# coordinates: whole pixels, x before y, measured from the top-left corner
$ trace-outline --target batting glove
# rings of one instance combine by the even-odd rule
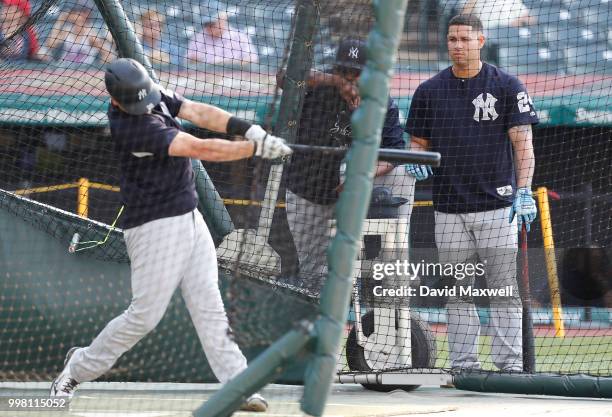
[[[256,150],[254,156],[258,156],[265,159],[276,159],[285,156],[291,155],[293,151],[286,143],[284,139],[268,134],[265,130],[258,125],[252,125],[246,133],[245,137],[256,144]]]
[[[535,220],[537,213],[537,209],[535,201],[532,196],[531,188],[526,187],[520,187],[517,191],[509,216],[509,221],[511,224],[516,214],[519,229],[522,228],[523,221],[525,223],[527,231],[530,231],[530,224]]]
[[[427,165],[407,164],[405,167],[406,172],[415,177],[417,181],[421,181],[427,179],[430,175],[434,175],[432,171],[431,166]]]

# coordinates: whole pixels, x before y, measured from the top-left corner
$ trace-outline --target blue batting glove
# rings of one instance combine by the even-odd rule
[[[512,205],[509,217],[509,221],[511,224],[516,213],[519,230],[524,222],[526,226],[526,230],[530,232],[530,224],[535,220],[537,213],[537,207],[530,188],[526,187],[522,187],[517,190],[513,205]]]
[[[406,172],[415,177],[417,181],[421,181],[427,179],[430,175],[434,175],[432,171],[431,166],[427,165],[407,164],[406,163],[405,168]]]

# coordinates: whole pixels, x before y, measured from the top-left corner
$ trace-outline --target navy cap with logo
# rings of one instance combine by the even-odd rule
[[[336,68],[343,69],[352,69],[361,71],[365,66],[367,57],[366,54],[366,45],[364,41],[353,39],[348,39],[341,41],[337,51],[335,63]]]
[[[107,90],[111,97],[117,101],[125,112],[135,115],[140,115],[150,112],[161,100],[161,93],[160,88],[150,77],[147,71],[141,64],[134,60],[129,58],[120,58],[111,63],[107,68],[105,75],[105,83]]]

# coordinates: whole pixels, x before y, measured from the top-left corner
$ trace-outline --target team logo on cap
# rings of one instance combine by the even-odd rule
[[[141,101],[147,96],[147,92],[146,89],[142,89],[138,91],[138,100]]]
[[[349,51],[349,57],[354,59],[358,59],[359,49],[358,47],[351,47]]]

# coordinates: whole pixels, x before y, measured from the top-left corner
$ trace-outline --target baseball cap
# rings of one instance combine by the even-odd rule
[[[366,49],[365,42],[357,39],[347,39],[340,42],[336,56],[335,65],[336,67],[356,69],[361,71],[364,67],[366,62]]]
[[[30,16],[31,10],[31,6],[29,0],[2,0],[2,3],[6,6],[15,6],[26,16]]]

